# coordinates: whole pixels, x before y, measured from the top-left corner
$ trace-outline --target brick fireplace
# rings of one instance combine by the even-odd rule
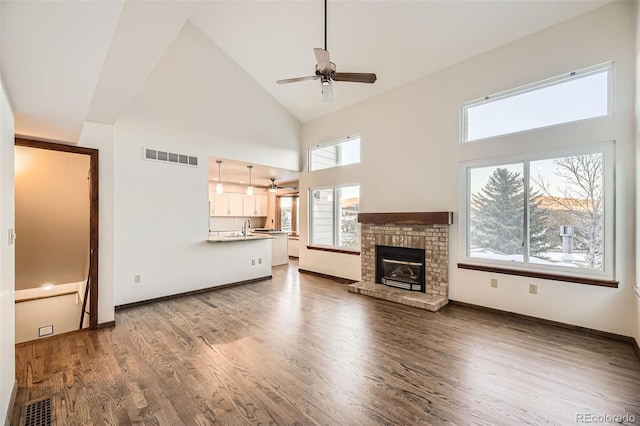
[[[349,286],[349,291],[434,311],[438,310],[448,302],[449,229],[453,218],[453,212],[418,212],[414,213],[360,213],[357,220],[361,223],[361,273],[362,281]],[[381,247],[392,247],[418,249],[424,252],[425,279],[424,292],[412,291],[376,283],[376,271],[377,263],[376,252]]]

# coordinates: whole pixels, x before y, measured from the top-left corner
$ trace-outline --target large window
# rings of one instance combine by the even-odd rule
[[[318,189],[309,189],[310,221],[309,244],[313,246],[330,247],[357,251],[360,247],[360,227],[357,220],[359,208],[359,185],[348,186]]]
[[[466,216],[463,246],[465,250],[464,256],[468,262],[546,271],[561,274],[599,277],[613,280],[613,143],[609,143],[525,159],[516,161],[499,161],[464,164],[462,170],[466,184],[463,209]]]
[[[298,195],[288,195],[286,196],[277,196],[277,202],[278,210],[277,225],[278,229],[289,232],[292,235],[298,235],[299,199]]]
[[[469,102],[461,106],[461,142],[466,142],[533,129],[608,115],[613,113],[613,62],[604,65],[593,67],[533,84],[528,86],[489,96],[479,100]]]
[[[360,163],[360,136],[348,136],[350,137],[322,145],[318,145],[309,149],[309,171],[315,171],[334,167],[343,166],[351,164]]]

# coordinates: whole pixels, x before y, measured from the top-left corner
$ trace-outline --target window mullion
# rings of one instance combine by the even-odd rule
[[[333,228],[333,246],[338,248],[339,236],[339,225],[337,221],[338,219],[338,211],[337,204],[338,206],[337,200],[339,192],[339,188],[334,188],[333,191]]]
[[[523,162],[523,191],[524,197],[523,201],[524,205],[523,212],[523,262],[527,265],[529,262],[529,255],[530,251],[529,246],[529,236],[530,228],[529,224],[530,208],[530,161]]]

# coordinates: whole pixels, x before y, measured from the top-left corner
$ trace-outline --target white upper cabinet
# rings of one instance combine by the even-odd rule
[[[243,210],[244,216],[267,216],[267,201],[268,197],[264,195],[256,195],[254,196],[244,196],[243,203]]]
[[[214,197],[212,215],[215,216],[243,216],[243,196],[240,194],[215,194]]]
[[[267,217],[267,211],[268,197],[264,195],[247,196],[242,194],[236,194],[230,193],[222,194],[218,194],[214,192],[210,192],[210,212],[211,216],[254,217]]]

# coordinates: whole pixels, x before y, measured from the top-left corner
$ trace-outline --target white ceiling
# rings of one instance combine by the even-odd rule
[[[328,7],[328,49],[340,72],[375,72],[379,79],[374,85],[334,82],[334,103],[322,103],[319,81],[310,81],[276,86],[276,79],[313,75],[315,63],[313,47],[323,47],[323,4],[321,0],[285,1],[136,1],[132,0],[60,1],[1,0],[0,4],[1,34],[0,69],[15,113],[16,133],[36,138],[76,142],[85,120],[113,124],[130,103],[187,21],[191,21],[293,115],[303,122],[340,109],[603,5],[609,1],[524,0],[396,1],[352,1],[330,0]]]
[[[224,183],[244,184],[248,185],[249,181],[249,170],[247,166],[252,165],[251,174],[251,182],[254,187],[268,187],[271,183],[271,178],[276,178],[275,183],[278,187],[293,186],[297,188],[298,184],[299,173],[296,171],[256,164],[221,158],[215,158],[211,157],[209,160],[209,180],[214,181],[218,181],[218,165],[215,160],[223,161],[220,166],[220,180]]]

